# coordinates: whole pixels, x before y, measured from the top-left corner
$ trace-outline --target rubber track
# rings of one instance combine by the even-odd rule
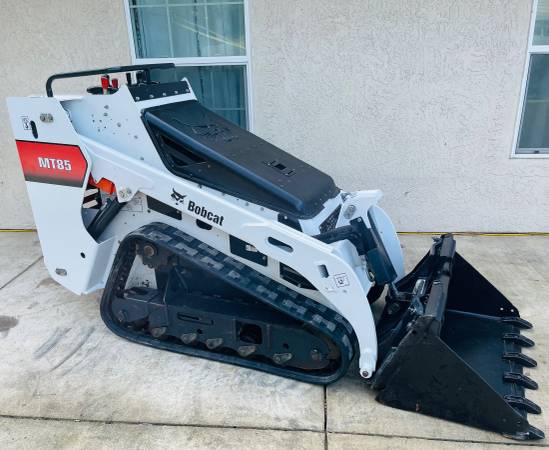
[[[101,302],[101,316],[108,328],[116,334],[131,341],[157,348],[242,366],[306,382],[318,384],[328,384],[334,382],[346,373],[354,352],[355,335],[348,321],[336,312],[313,300],[294,291],[254,270],[182,231],[162,223],[151,223],[127,235],[119,247]],[[236,356],[218,353],[174,342],[158,340],[145,333],[132,331],[122,325],[113,317],[110,305],[116,293],[124,290],[126,281],[135,258],[137,241],[153,243],[157,248],[164,248],[182,260],[186,260],[199,268],[217,276],[233,286],[242,290],[269,305],[308,325],[332,340],[339,349],[341,364],[330,373],[324,372],[320,374],[257,361]]]

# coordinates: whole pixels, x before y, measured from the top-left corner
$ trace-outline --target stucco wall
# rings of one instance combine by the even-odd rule
[[[23,96],[33,94],[44,94],[44,85],[47,77],[53,73],[113,65],[128,64],[130,60],[126,22],[122,1],[98,0],[51,0],[47,1],[33,0],[1,0],[0,8],[0,228],[22,228],[35,227],[19,162],[8,119],[5,98],[9,96]],[[60,81],[53,85],[56,92],[68,92],[76,83]]]
[[[385,192],[383,203],[400,230],[549,231],[549,160],[519,160],[510,158],[525,58],[531,8],[530,0],[276,0],[250,0],[255,128],[257,133],[332,174],[340,186],[347,189],[380,188]]]
[[[510,160],[510,156],[526,51],[531,0],[344,0],[249,0],[250,6],[255,132],[332,174],[340,186],[347,189],[380,188],[386,193],[383,203],[401,230],[547,231],[549,227],[549,160]],[[128,63],[130,59],[123,1],[3,0],[0,16],[0,163],[0,228],[34,226],[5,108],[4,97],[43,92],[45,79],[53,72]],[[59,82],[55,91],[71,91],[72,82]]]

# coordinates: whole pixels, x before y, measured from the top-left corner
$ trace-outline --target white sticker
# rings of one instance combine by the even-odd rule
[[[29,130],[31,129],[30,120],[28,116],[22,116],[21,119],[24,131],[25,130]]]
[[[343,273],[339,274],[337,274],[333,276],[336,286],[339,287],[345,287],[350,285],[349,280],[347,274]]]
[[[124,211],[139,213],[143,212],[144,209],[143,204],[143,200],[139,195],[135,195],[132,200],[126,203],[122,209]]]

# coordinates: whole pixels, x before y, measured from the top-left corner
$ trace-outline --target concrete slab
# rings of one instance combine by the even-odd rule
[[[549,237],[458,237],[458,251],[476,267],[518,307],[522,317],[534,323],[534,329],[523,333],[536,341],[536,347],[524,351],[538,361],[538,368],[524,370],[527,375],[539,382],[540,390],[527,392],[527,396],[542,407],[545,413],[540,416],[529,415],[529,422],[547,433],[549,429],[549,351],[549,330],[546,326],[549,320]],[[445,421],[384,406],[375,402],[374,395],[354,373],[350,373],[346,378],[327,388],[327,427],[330,432],[360,433],[440,439],[513,443],[498,434],[475,429]],[[429,239],[423,236],[402,236],[406,254],[406,261],[409,269],[426,252],[430,244]]]
[[[54,419],[42,420],[0,418],[0,447],[107,448],[116,442],[127,448],[159,446],[185,448],[318,448],[324,445],[324,433],[311,433],[306,430],[324,431],[324,389],[240,368],[155,350],[127,342],[111,334],[102,324],[98,312],[99,294],[81,297],[75,296],[51,280],[41,262],[33,264],[41,255],[36,234],[0,234],[0,254],[17,254],[19,258],[0,258],[0,283],[13,280],[0,291],[1,314],[12,319],[10,327],[0,333],[0,416],[21,416]],[[481,447],[490,443],[515,443],[496,434],[382,406],[374,401],[374,395],[354,371],[337,384],[327,387],[327,426],[329,448]],[[548,299],[549,285],[549,238],[458,237],[458,250],[519,308],[522,316],[534,323],[534,330],[525,333],[538,344],[525,352],[539,361],[539,367],[525,372],[540,383],[540,391],[528,391],[528,396],[546,411],[549,406],[549,330],[543,325],[549,321]],[[408,269],[423,256],[431,242],[428,236],[402,236]],[[547,414],[529,416],[530,423],[548,432],[549,420]],[[237,430],[215,427],[246,427]],[[102,421],[125,422],[108,425]],[[143,422],[157,425],[136,425]]]
[[[99,295],[77,296],[58,285],[48,275],[40,261],[0,291],[2,314],[15,318],[18,324],[6,332],[0,340],[0,415],[172,424],[203,425],[306,430],[322,430],[324,426],[324,393],[322,388],[232,366],[166,352],[131,343],[115,336],[103,325],[99,313]]]
[[[7,283],[40,258],[42,254],[41,251],[37,233],[33,232],[0,232],[0,289]]]
[[[221,428],[176,426],[160,426],[144,424],[97,423],[49,420],[13,419],[0,419],[0,447],[4,449],[16,448],[21,450],[48,449],[88,449],[92,450],[109,449],[140,449],[155,448],[159,449],[212,450],[225,450],[258,449],[265,450],[286,449],[306,450],[323,448],[324,442],[324,433]]]
[[[488,450],[503,449],[501,444],[478,443],[467,441],[450,441],[392,437],[383,436],[338,434],[328,433],[328,450],[362,450],[366,449],[387,450],[407,450],[411,449],[434,450],[480,450],[484,449]]]

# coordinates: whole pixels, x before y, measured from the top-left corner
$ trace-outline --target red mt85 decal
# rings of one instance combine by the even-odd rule
[[[74,145],[58,144],[25,141],[17,140],[16,142],[23,171],[24,172],[25,180],[30,181],[78,187],[83,187],[87,168],[87,162],[79,146]]]

